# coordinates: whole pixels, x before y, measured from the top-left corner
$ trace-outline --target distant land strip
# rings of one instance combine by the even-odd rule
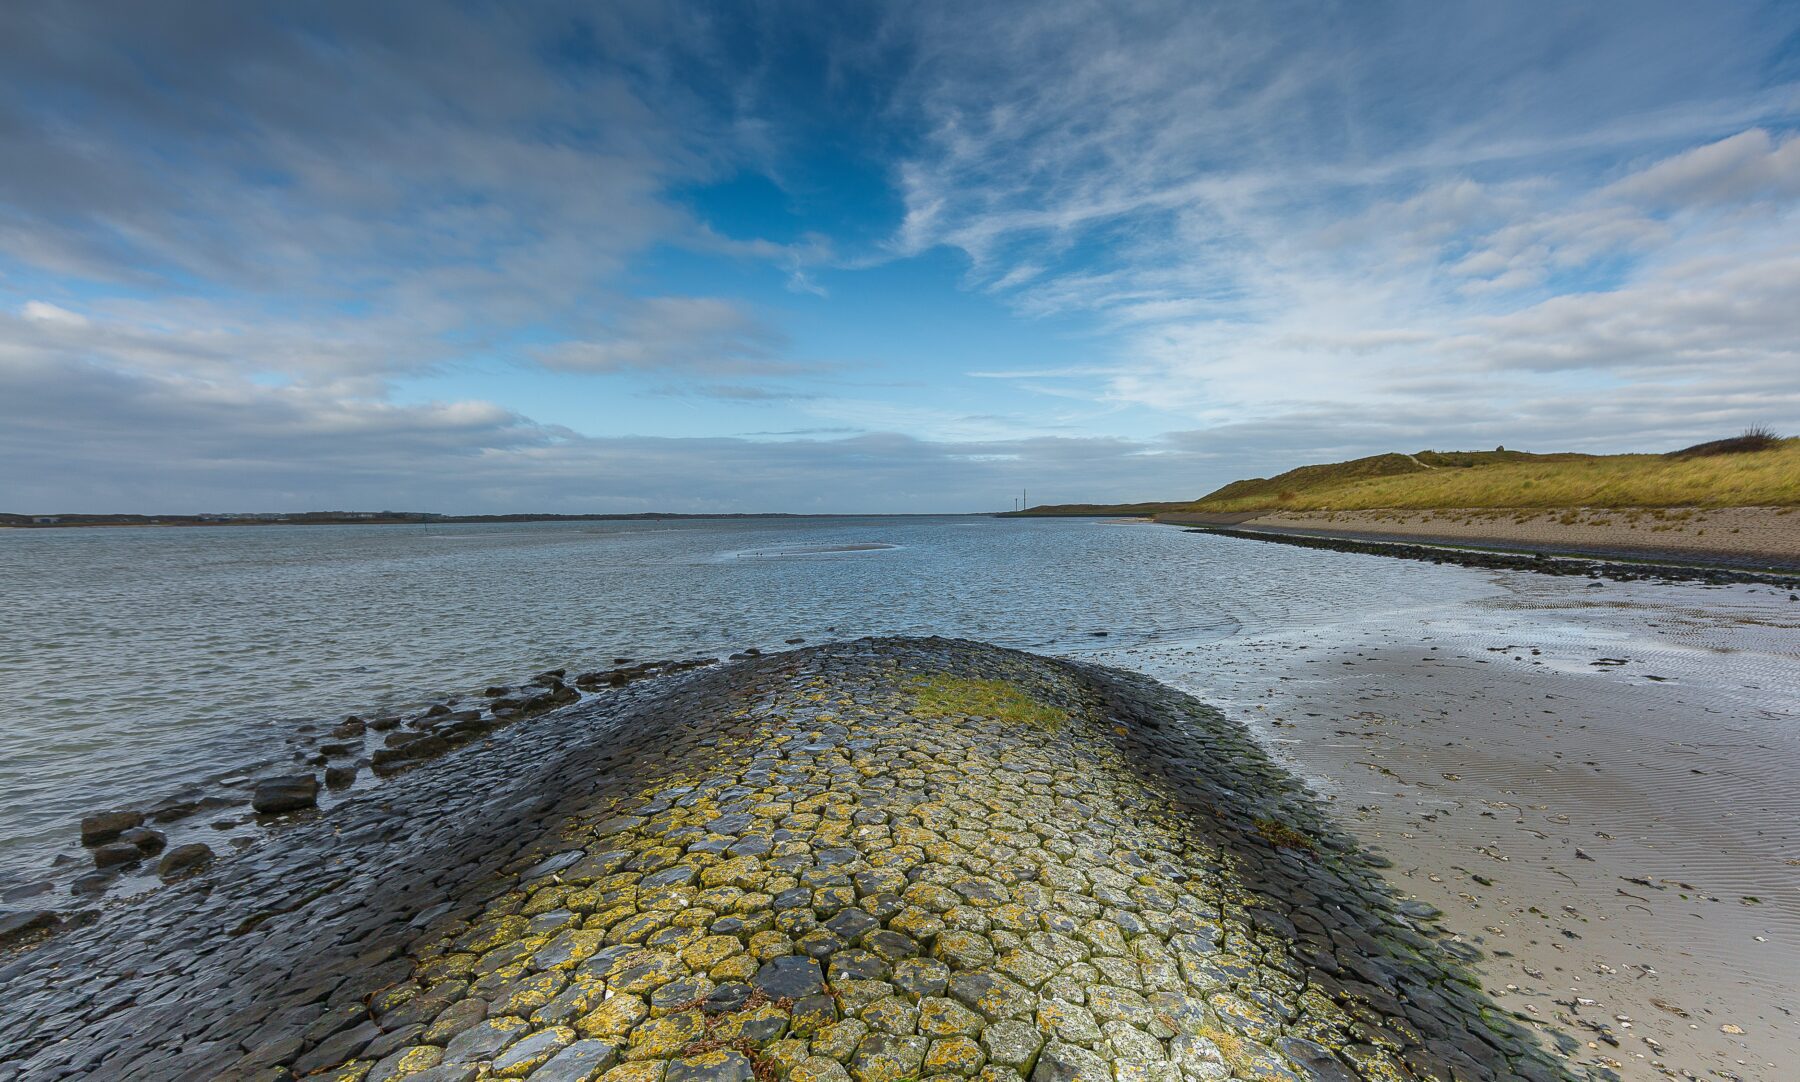
[[[335,512],[235,513],[180,515],[95,514],[59,514],[39,515],[0,513],[0,528],[55,528],[123,526],[240,526],[382,524],[460,524],[598,521],[650,521],[693,519],[772,519],[860,517],[864,516],[780,513],[718,513],[696,514],[656,512],[597,514],[549,514],[447,515],[419,512]]]
[[[1800,568],[1800,440],[1754,429],[1740,436],[1704,443],[1665,454],[1535,454],[1498,448],[1492,451],[1394,453],[1298,468],[1275,476],[1235,481],[1195,501],[1123,504],[1075,504],[1034,507],[1010,516],[1135,516],[1167,523],[1259,534],[1488,548],[1538,553],[1783,569]]]

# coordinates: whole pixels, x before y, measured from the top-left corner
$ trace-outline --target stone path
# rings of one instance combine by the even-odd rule
[[[443,1080],[526,1078],[539,1082],[891,1082],[977,1078],[987,1082],[1566,1078],[1529,1032],[1485,1000],[1420,907],[1396,902],[1355,848],[1237,728],[1197,702],[1145,678],[961,641],[872,640],[787,653],[645,685],[524,724],[415,770],[389,787],[282,832],[269,844],[15,956],[1,970],[0,1078]]]

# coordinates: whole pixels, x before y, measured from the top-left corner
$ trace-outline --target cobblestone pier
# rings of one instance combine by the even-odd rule
[[[1484,998],[1424,909],[1393,898],[1367,859],[1237,727],[1195,700],[1140,676],[949,640],[866,640],[787,653],[652,682],[522,724],[420,767],[377,792],[279,830],[262,846],[0,959],[0,1078],[454,1081],[518,1077],[540,1082],[951,1082],[1201,1082],[1205,1080],[1549,1080],[1567,1077],[1530,1031]]]

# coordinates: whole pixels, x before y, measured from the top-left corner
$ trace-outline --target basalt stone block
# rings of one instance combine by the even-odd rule
[[[773,959],[763,964],[752,979],[752,984],[772,999],[797,999],[823,991],[824,987],[823,975],[817,962],[809,958],[798,956],[786,956]]]
[[[145,856],[150,856],[160,852],[166,847],[167,842],[166,835],[162,832],[148,827],[140,826],[122,832],[119,840],[134,846]]]
[[[441,754],[450,748],[450,743],[440,735],[420,736],[395,747],[378,748],[372,754],[371,761],[377,772],[395,769],[410,762],[430,758]]]
[[[599,1039],[582,1039],[569,1044],[530,1074],[531,1082],[587,1082],[598,1077],[618,1061],[619,1049],[613,1044]]]
[[[119,841],[98,846],[91,850],[96,867],[102,869],[132,864],[142,861],[144,854],[138,847],[127,842]]]
[[[382,1033],[373,1022],[365,1022],[352,1028],[343,1030],[324,1040],[294,1061],[291,1068],[296,1075],[305,1075],[317,1070],[342,1064],[358,1057],[360,1052]]]
[[[95,895],[105,892],[116,880],[116,873],[97,871],[77,877],[71,884],[71,893],[78,895]]]
[[[668,1065],[665,1082],[753,1082],[755,1074],[752,1064],[741,1052],[727,1049],[700,1053],[673,1060]]]
[[[38,933],[54,931],[61,921],[58,914],[50,910],[29,910],[0,914],[0,946],[24,940]]]
[[[1112,1082],[1112,1069],[1104,1058],[1084,1048],[1059,1042],[1053,1042],[1041,1052],[1031,1077],[1031,1082]]]
[[[90,814],[81,820],[81,841],[84,846],[91,847],[100,845],[116,840],[124,831],[142,825],[145,816],[140,812],[120,810]]]
[[[252,796],[252,808],[260,814],[284,814],[316,806],[319,786],[318,777],[310,772],[262,779],[255,784]]]

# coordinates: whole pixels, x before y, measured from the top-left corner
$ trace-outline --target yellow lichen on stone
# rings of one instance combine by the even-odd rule
[[[581,1018],[576,1022],[576,1028],[583,1036],[601,1038],[625,1036],[649,1014],[648,1006],[640,997],[632,995],[615,995]]]
[[[443,1049],[433,1046],[422,1045],[409,1048],[393,1063],[392,1077],[399,1078],[425,1071],[441,1062],[444,1054]]]
[[[706,1035],[706,1025],[699,1011],[690,1010],[649,1020],[635,1027],[630,1034],[630,1046],[626,1054],[628,1059],[645,1059],[668,1058],[678,1055],[685,1047]]]
[[[666,1060],[643,1060],[624,1063],[612,1068],[600,1077],[600,1082],[661,1082],[666,1070]]]

